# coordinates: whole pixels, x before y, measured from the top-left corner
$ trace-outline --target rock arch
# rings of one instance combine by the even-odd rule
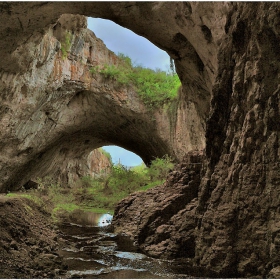
[[[47,91],[42,90],[35,103],[28,99],[32,86],[36,87],[36,75],[43,83],[49,75],[37,76],[44,66],[46,73],[51,51],[45,52],[35,65],[36,72],[33,63],[37,48],[50,27],[54,26],[61,14],[69,13],[110,19],[144,36],[156,45],[167,51],[174,61],[183,85],[181,106],[188,114],[185,120],[194,114],[198,115],[198,120],[193,127],[201,127],[204,132],[207,117],[206,139],[207,171],[197,187],[197,198],[188,203],[183,213],[179,212],[174,216],[192,222],[184,228],[175,226],[176,234],[171,236],[176,244],[183,237],[193,236],[191,243],[195,270],[202,268],[219,277],[264,278],[269,277],[278,278],[280,269],[279,262],[279,238],[280,232],[279,219],[279,146],[279,49],[277,44],[280,38],[279,23],[279,2],[260,2],[256,3],[240,2],[66,2],[6,2],[0,4],[1,22],[0,30],[1,68],[1,143],[1,166],[0,170],[1,190],[24,172],[17,173],[25,164],[28,170],[28,163],[24,158],[32,159],[31,155],[40,153],[33,148],[40,146],[44,150],[44,140],[49,135],[47,129],[44,135],[36,135],[37,145],[31,145],[33,140],[24,133],[27,124],[41,117],[39,110],[46,99],[55,109],[59,95],[60,80],[52,80],[56,94],[51,94],[52,87]],[[79,87],[79,83],[72,83],[64,98],[69,101],[75,93],[75,86]],[[52,46],[49,50],[58,48],[57,41],[50,38],[45,45]],[[189,143],[190,136],[182,137],[181,145]],[[54,122],[44,114],[50,129]],[[56,141],[60,141],[64,135],[58,130]],[[182,132],[193,131],[188,123]],[[33,131],[40,131],[40,121],[37,126],[33,126]],[[75,28],[83,28],[82,20]],[[211,109],[209,115],[209,104],[211,96]],[[53,114],[47,115],[55,121]],[[176,138],[177,148],[180,141]],[[56,147],[49,141],[50,147]]]
[[[102,41],[96,38],[92,32],[86,29],[86,20],[84,16],[62,15],[57,22],[47,29],[38,43],[30,40],[15,51],[24,50],[18,61],[23,68],[25,61],[28,65],[24,72],[17,74],[2,71],[1,80],[7,95],[2,95],[2,99],[5,109],[2,114],[2,120],[5,128],[2,133],[9,141],[2,140],[2,167],[1,190],[17,189],[31,178],[43,177],[49,174],[58,174],[63,171],[68,160],[81,158],[92,150],[101,146],[111,144],[120,146],[138,154],[147,165],[154,158],[168,154],[178,160],[190,149],[199,149],[204,147],[204,121],[192,102],[181,92],[179,100],[174,104],[172,113],[163,108],[153,111],[145,106],[132,86],[121,86],[114,80],[106,79],[99,74],[91,74],[91,66],[120,63],[118,57],[106,48]],[[69,45],[65,44],[67,36],[69,41]],[[189,87],[191,92],[194,87]]]

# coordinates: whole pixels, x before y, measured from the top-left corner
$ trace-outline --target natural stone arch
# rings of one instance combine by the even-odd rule
[[[40,40],[40,38],[50,24],[54,24],[61,15],[66,13],[73,14],[81,14],[86,16],[99,17],[111,20],[133,31],[137,34],[145,37],[157,46],[164,50],[175,60],[176,70],[182,80],[184,92],[188,97],[190,101],[195,103],[204,121],[208,116],[210,95],[217,72],[218,64],[218,45],[220,45],[226,30],[227,14],[230,6],[227,2],[218,4],[194,2],[147,2],[143,3],[131,2],[66,2],[62,3],[50,2],[36,3],[8,3],[2,4],[2,12],[3,24],[0,30],[2,37],[9,37],[9,40],[3,40],[0,44],[5,59],[1,65],[2,69],[18,72],[25,70],[33,55],[21,45],[29,39],[33,41]],[[189,86],[195,87],[195,101],[191,96],[194,92],[189,93]],[[15,27],[11,22],[19,22]],[[22,53],[25,53],[25,58],[21,59]],[[79,24],[74,28],[80,28]]]
[[[90,70],[92,66],[96,65],[121,63],[115,54],[106,49],[102,41],[96,38],[92,32],[84,28],[85,24],[85,18],[81,16],[65,15],[60,18],[58,22],[47,31],[40,42],[31,50],[34,55],[27,71],[21,75],[3,74],[1,78],[7,89],[12,88],[13,98],[7,97],[5,101],[7,108],[4,118],[6,126],[4,133],[13,140],[3,144],[2,154],[8,159],[2,166],[2,171],[5,175],[1,178],[2,190],[16,189],[32,178],[43,177],[49,174],[58,174],[62,172],[68,160],[81,158],[92,150],[104,145],[113,144],[120,146],[138,154],[146,164],[156,157],[160,157],[167,154],[178,160],[190,149],[199,149],[204,147],[204,138],[203,121],[196,110],[192,103],[185,99],[182,92],[171,113],[163,108],[154,111],[145,106],[132,86],[121,86],[115,81],[106,79],[99,74],[93,75]],[[71,32],[71,45],[66,56],[60,51],[60,46],[68,33]],[[13,129],[9,129],[10,123],[14,123]]]
[[[6,40],[1,40],[0,45],[2,60],[1,64],[2,78],[5,82],[2,98],[5,107],[6,97],[16,95],[14,86],[12,81],[18,78],[18,74],[24,75],[29,71],[36,55],[34,51],[48,29],[55,26],[59,17],[65,13],[110,19],[119,24],[130,29],[139,35],[143,36],[165,51],[174,59],[177,72],[182,82],[181,102],[179,106],[182,112],[173,123],[175,127],[174,133],[179,126],[177,120],[181,120],[180,124],[186,123],[179,136],[174,141],[181,151],[204,147],[205,141],[206,119],[208,118],[210,97],[218,66],[217,57],[218,47],[226,31],[227,12],[230,6],[227,2],[218,4],[194,2],[147,2],[143,3],[131,2],[47,2],[6,2],[1,4],[1,17],[0,36]],[[8,159],[2,161],[1,184],[10,185],[10,168],[14,169],[15,174],[24,164],[14,156],[35,153],[32,147],[21,143],[21,139],[3,131],[4,138],[12,139],[13,145],[7,144],[4,139],[2,144],[8,151],[3,150],[4,158]],[[85,25],[85,20],[71,22],[70,18],[71,32],[83,29]],[[9,103],[4,112],[5,125],[11,119],[7,114],[14,112]],[[40,58],[37,65],[44,65],[49,57]],[[22,81],[22,95],[28,94],[28,89]],[[11,146],[18,145],[20,152],[16,153],[11,152]],[[170,133],[163,128],[162,134]],[[60,47],[52,45],[53,49]],[[182,131],[187,134],[184,138]],[[194,140],[193,135],[198,135]],[[50,42],[56,44],[55,40]],[[6,163],[11,161],[11,165]]]
[[[221,10],[227,7],[227,3],[215,8],[215,14],[221,14],[220,18],[212,17],[211,4],[206,7],[198,3],[162,2],[136,3],[90,2],[80,3],[76,2],[62,3],[18,3],[6,3],[2,5],[3,24],[0,33],[10,40],[3,40],[0,44],[1,49],[5,50],[9,49],[2,64],[2,80],[5,84],[3,99],[7,106],[4,115],[4,124],[11,123],[17,123],[11,130],[4,130],[3,135],[8,139],[13,139],[7,143],[2,141],[4,161],[2,163],[1,181],[2,189],[18,188],[28,175],[33,166],[39,166],[39,162],[43,164],[42,172],[48,170],[47,165],[53,166],[55,162],[47,156],[49,163],[41,155],[51,154],[55,157],[52,151],[56,150],[55,145],[59,145],[72,134],[79,135],[78,131],[71,130],[71,125],[67,125],[67,129],[59,123],[61,116],[61,98],[62,94],[66,105],[78,92],[92,91],[87,85],[90,79],[89,74],[79,77],[79,66],[72,63],[75,57],[70,57],[68,64],[54,61],[54,53],[60,49],[59,42],[63,40],[63,32],[68,29],[72,34],[77,31],[86,36],[85,31],[86,24],[83,16],[68,16],[60,18],[60,27],[57,21],[61,14],[70,13],[109,19],[132,30],[138,34],[144,36],[156,45],[166,51],[174,59],[177,72],[182,82],[182,88],[179,102],[173,116],[160,109],[147,123],[153,127],[155,123],[151,124],[152,119],[156,120],[157,133],[150,132],[155,141],[145,140],[120,143],[118,139],[114,143],[137,153],[147,162],[154,156],[169,153],[179,160],[187,150],[205,148],[205,123],[208,116],[211,90],[217,67],[217,52],[216,45],[222,36],[224,32],[216,22],[225,21],[225,16]],[[18,108],[16,103],[18,99],[25,100],[26,112],[22,113],[21,108],[15,116],[10,117]],[[30,109],[30,91],[38,91],[37,100]],[[133,146],[140,143],[151,143],[143,146],[147,152],[142,152]],[[47,74],[48,81],[43,77],[38,83],[34,82],[41,73]],[[135,121],[133,117],[124,121],[123,126],[130,125]],[[60,125],[61,129],[52,130],[55,124]],[[76,51],[80,49],[79,41],[76,41]],[[80,135],[87,135],[86,127]],[[16,21],[20,25],[12,25],[11,21]],[[168,121],[164,125],[160,125],[163,119]],[[113,55],[109,55],[109,60],[115,59]],[[50,81],[50,87],[43,86]],[[147,17],[147,12],[152,13],[151,17]],[[44,128],[40,129],[44,120]],[[96,140],[101,145],[102,141]],[[95,149],[95,144],[90,147]]]

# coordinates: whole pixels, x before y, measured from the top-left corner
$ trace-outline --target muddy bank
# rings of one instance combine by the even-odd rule
[[[0,194],[0,278],[59,278],[67,267],[63,264],[63,260],[57,253],[61,240],[59,239],[56,231],[51,223],[51,216],[42,208],[27,198],[10,198]]]

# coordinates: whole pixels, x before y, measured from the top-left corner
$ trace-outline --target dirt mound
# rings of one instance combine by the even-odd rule
[[[59,240],[56,232],[50,224],[50,215],[35,203],[28,199],[20,197],[14,198],[0,195],[0,278],[59,278],[59,275],[62,274],[65,267],[62,260],[56,252],[59,246]]]

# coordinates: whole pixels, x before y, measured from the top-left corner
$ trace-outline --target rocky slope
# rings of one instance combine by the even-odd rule
[[[38,70],[45,74],[52,52],[42,52],[47,54],[33,64],[35,46],[41,46],[42,39],[56,23],[62,13],[80,14],[111,19],[141,35],[168,52],[175,59],[176,70],[183,82],[182,96],[185,101],[184,110],[194,108],[189,115],[199,115],[199,120],[193,127],[204,127],[206,119],[206,156],[205,173],[200,180],[197,195],[182,208],[182,203],[171,203],[173,217],[180,221],[188,218],[191,226],[185,225],[181,234],[178,230],[172,241],[168,236],[176,225],[172,218],[160,228],[160,217],[165,214],[155,208],[154,215],[142,225],[144,230],[157,221],[149,234],[163,244],[153,248],[147,236],[140,240],[140,246],[151,254],[164,251],[165,256],[176,256],[176,245],[182,241],[189,246],[177,256],[189,258],[196,265],[223,277],[279,277],[280,271],[279,236],[280,232],[279,199],[280,188],[279,91],[279,63],[280,19],[278,2],[113,2],[61,3],[57,2],[29,3],[1,3],[1,40],[0,45],[2,58],[1,67],[1,124],[3,128],[1,132],[1,178],[2,190],[20,182],[14,177],[27,178],[26,172],[36,166],[40,174],[52,170],[49,165],[56,160],[60,144],[70,153],[78,154],[74,150],[84,145],[90,134],[80,123],[80,131],[75,131],[76,122],[66,120],[71,124],[63,133],[66,121],[62,117],[56,130],[49,130],[60,116],[56,110],[61,102],[60,93],[66,103],[76,96],[70,104],[76,118],[85,124],[84,112],[79,104],[87,92],[81,91],[79,79],[71,80],[71,69],[85,69],[67,60],[48,70],[53,74],[40,76]],[[98,144],[106,139],[137,152],[146,160],[150,154],[160,154],[169,150],[158,137],[156,142],[148,135],[158,136],[155,132],[143,126],[144,134],[137,134],[137,139],[132,139],[133,133],[126,134],[128,127],[133,127],[139,118],[133,117],[130,109],[119,106],[111,106],[109,111],[115,113],[112,123],[117,119],[117,124],[110,126],[111,131],[123,132],[107,134],[97,125],[92,131],[99,132]],[[118,100],[114,105],[129,98],[130,94],[119,95],[114,99],[104,85],[101,89],[92,92],[108,94],[108,99],[99,98],[97,102],[84,104],[96,104],[105,109],[108,100]],[[48,50],[60,49],[58,41],[47,35],[43,41]],[[36,104],[27,98],[40,86],[42,90],[34,100],[43,100]],[[49,125],[48,134],[32,123],[41,124],[41,117]],[[53,83],[53,90],[44,91],[44,81],[48,76]],[[195,135],[187,127],[182,129],[182,135]],[[182,145],[188,145],[190,139],[180,135]],[[63,139],[69,139],[69,132],[71,136],[70,147],[65,147]],[[142,237],[141,228],[130,233]],[[169,239],[174,246],[165,246],[164,241]],[[118,141],[123,134],[130,142]],[[166,237],[158,237],[163,231],[168,233]],[[45,110],[37,114],[35,108],[41,108]],[[20,99],[24,112],[18,109]],[[119,118],[127,115],[129,111],[131,118]],[[87,116],[98,115],[96,111]],[[193,242],[187,242],[187,235]],[[20,118],[21,126],[16,123]],[[69,73],[61,76],[57,73]],[[33,129],[24,130],[25,126]],[[45,77],[38,80],[34,77]],[[174,202],[177,196],[173,193]],[[178,196],[182,195],[179,188]],[[126,216],[130,215],[127,208]]]
[[[60,241],[55,230],[53,230],[50,221],[50,215],[36,204],[28,199],[24,198],[10,198],[0,195],[0,233],[1,237],[0,246],[0,274],[1,278],[13,279],[32,278],[60,278],[62,274],[67,267],[63,264],[63,260],[57,253]]]
[[[205,171],[205,156],[202,151],[198,152],[193,152],[188,153],[184,158],[169,175],[164,185],[156,187],[145,192],[135,193],[121,201],[116,208],[113,220],[114,231],[118,233],[125,234],[133,238],[135,243],[145,252],[154,257],[170,258],[191,257],[195,257],[195,210],[197,206],[198,199],[197,198],[201,179]]]

